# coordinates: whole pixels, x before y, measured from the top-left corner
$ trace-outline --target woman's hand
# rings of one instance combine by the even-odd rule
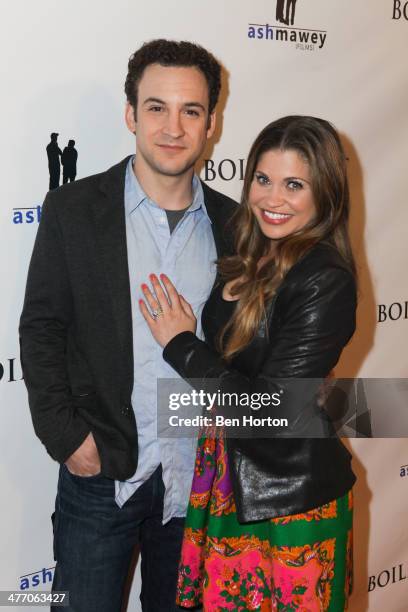
[[[150,308],[148,308],[144,300],[139,300],[139,305],[141,312],[147,323],[153,336],[159,344],[163,347],[178,334],[185,331],[190,331],[195,333],[197,322],[193,311],[190,305],[178,292],[167,276],[161,273],[160,278],[166,291],[165,292],[157,276],[151,273],[150,278],[154,291],[154,295],[146,284],[142,284],[142,289],[146,301]]]

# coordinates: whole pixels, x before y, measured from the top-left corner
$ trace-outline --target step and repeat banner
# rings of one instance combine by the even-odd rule
[[[41,215],[42,202],[50,184],[61,184],[64,177],[49,165],[58,147],[63,155],[65,180],[74,180],[106,169],[134,151],[134,139],[124,126],[124,83],[129,55],[144,42],[159,37],[190,40],[207,47],[225,66],[216,137],[205,153],[198,169],[204,182],[230,196],[239,198],[248,149],[259,130],[274,119],[287,114],[309,114],[329,119],[339,130],[348,156],[352,198],[351,234],[359,271],[358,330],[335,371],[338,377],[407,378],[408,305],[407,260],[408,195],[407,184],[408,140],[408,73],[407,68],[408,2],[401,0],[251,0],[207,0],[203,3],[184,0],[148,2],[95,0],[50,1],[3,3],[1,23],[2,140],[1,155],[0,258],[1,274],[0,329],[0,477],[1,489],[0,530],[3,553],[0,558],[0,590],[24,589],[49,590],[54,568],[50,517],[56,495],[57,468],[33,433],[21,370],[17,331],[30,255]],[[408,440],[401,438],[366,439],[362,436],[345,442],[352,449],[358,481],[355,494],[355,586],[350,609],[354,612],[402,612],[408,609]],[[137,568],[127,609],[137,611],[140,582]],[[390,423],[393,418],[393,394],[384,398]]]

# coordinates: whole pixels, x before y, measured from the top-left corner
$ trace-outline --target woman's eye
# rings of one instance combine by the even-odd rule
[[[290,190],[298,190],[302,188],[304,186],[298,181],[292,180],[288,182],[287,185]]]
[[[269,179],[264,175],[259,173],[255,173],[255,178],[259,185],[266,185],[269,183]]]

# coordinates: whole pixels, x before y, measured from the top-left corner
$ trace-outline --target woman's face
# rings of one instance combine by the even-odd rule
[[[286,150],[274,149],[261,154],[255,170],[249,193],[249,205],[259,224],[261,230],[265,236],[273,240],[278,240],[289,236],[305,227],[316,216],[316,208],[312,191],[309,167],[302,157],[295,150]]]

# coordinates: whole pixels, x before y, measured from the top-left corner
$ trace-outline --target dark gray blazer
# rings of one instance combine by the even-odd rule
[[[89,433],[93,433],[101,459],[102,473],[109,478],[125,480],[135,472],[138,458],[137,430],[131,402],[134,375],[131,308],[124,207],[124,184],[128,157],[105,172],[63,186],[47,194],[29,269],[24,305],[19,327],[22,365],[35,432],[53,458],[62,463],[79,447]],[[206,207],[211,221],[218,257],[232,250],[229,232],[224,229],[236,206],[235,202],[203,184]]]

